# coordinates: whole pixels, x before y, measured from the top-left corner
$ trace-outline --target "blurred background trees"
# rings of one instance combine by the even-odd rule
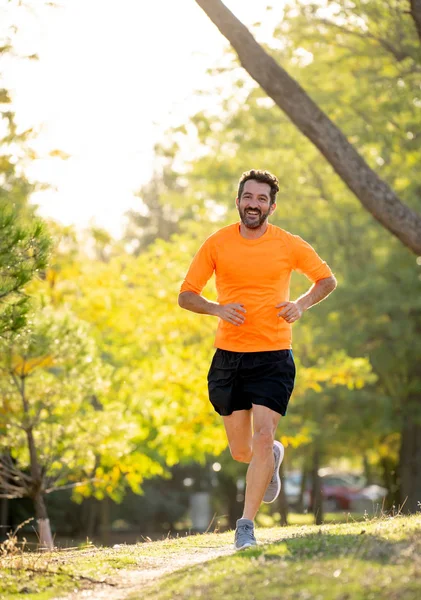
[[[31,515],[50,519],[54,534],[93,539],[113,528],[123,539],[191,529],[192,496],[208,493],[212,504],[206,508],[212,528],[233,526],[243,499],[245,467],[231,461],[219,419],[207,401],[206,374],[213,351],[214,320],[178,310],[176,294],[194,253],[210,233],[238,218],[234,203],[239,175],[248,168],[266,168],[279,176],[281,189],[272,222],[307,239],[331,266],[340,284],[333,296],[307,313],[294,329],[294,351],[298,368],[296,389],[277,436],[288,446],[284,465],[286,498],[291,510],[312,510],[319,521],[324,508],[354,509],[337,491],[322,497],[328,486],[326,467],[354,474],[354,491],[378,483],[388,491],[382,508],[415,512],[421,497],[420,409],[421,311],[421,261],[383,228],[361,205],[321,155],[241,68],[232,51],[227,50],[227,68],[210,71],[214,86],[214,108],[201,111],[169,132],[156,149],[156,168],[150,182],[138,191],[139,207],[127,215],[127,228],[119,241],[96,226],[83,232],[54,223],[41,223],[29,200],[35,184],[26,179],[24,165],[11,159],[11,145],[26,146],[23,134],[15,129],[9,106],[5,113],[0,195],[0,317],[2,330],[0,368],[0,439],[3,530]],[[266,49],[297,80],[343,132],[368,164],[412,210],[420,212],[420,94],[419,40],[410,16],[398,1],[391,11],[379,2],[325,3],[325,12],[309,3],[290,2]],[[286,502],[262,510],[260,523],[287,521]],[[294,273],[291,298],[308,288],[308,281]],[[204,294],[215,299],[215,288],[211,281]],[[45,511],[40,511],[36,493],[44,499]],[[185,145],[196,148],[186,159]],[[363,508],[372,507],[366,495]]]

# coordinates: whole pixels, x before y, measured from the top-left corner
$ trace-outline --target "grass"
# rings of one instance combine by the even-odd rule
[[[287,528],[277,531],[277,541],[210,562],[203,566],[187,568],[161,580],[158,585],[148,589],[147,599],[160,600],[197,598],[232,600],[236,599],[249,600],[289,599],[352,600],[386,599],[413,600],[421,598],[421,517],[408,518],[398,517],[367,522],[317,527]],[[269,530],[259,537],[270,537],[273,532]],[[134,600],[142,597],[134,593],[130,598]]]
[[[337,523],[346,523],[358,521],[367,521],[367,515],[360,513],[353,513],[342,511],[344,512],[325,513],[324,518],[324,524]],[[290,512],[288,516],[288,524],[292,526],[297,525],[312,525],[314,522],[314,516],[311,512],[301,513],[294,513]],[[280,522],[280,513],[274,513],[274,515],[267,515],[260,511],[257,516],[257,524],[263,527],[272,527]]]
[[[319,526],[301,525],[282,528],[257,529],[258,547],[236,553],[232,552],[233,532],[206,534],[110,548],[87,547],[50,552],[22,553],[12,546],[0,558],[0,600],[9,600],[24,597],[29,600],[47,600],[58,597],[64,598],[76,590],[89,590],[92,598],[122,598],[127,594],[130,600],[145,598],[159,600],[200,598],[208,600],[268,600],[272,599],[327,600],[367,600],[380,598],[410,600],[421,598],[421,514],[409,517],[400,516]]]

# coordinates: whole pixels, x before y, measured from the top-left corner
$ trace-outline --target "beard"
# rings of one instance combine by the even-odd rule
[[[267,212],[264,212],[258,208],[253,210],[254,216],[249,213],[250,209],[242,209],[238,207],[240,218],[242,222],[247,228],[252,229],[256,229],[260,227],[267,219],[270,212],[270,207]]]

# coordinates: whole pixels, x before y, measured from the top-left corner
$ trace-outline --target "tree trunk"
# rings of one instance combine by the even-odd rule
[[[411,8],[411,15],[414,21],[420,41],[421,41],[421,0],[410,0]]]
[[[86,500],[86,506],[87,518],[86,529],[85,533],[87,538],[92,541],[97,531],[97,520],[98,506],[98,502],[95,497],[91,497]]]
[[[220,0],[195,0],[231,44],[236,52],[243,67],[310,141],[318,148],[336,172],[369,212],[387,229],[416,254],[421,256],[421,216],[403,203],[385,181],[381,180],[352,146],[342,132],[312,100],[301,87],[256,41],[248,30],[225,6]]]
[[[421,423],[416,421],[416,416],[406,415],[403,425],[401,436],[401,444],[399,458],[399,465],[398,469],[400,488],[400,507],[403,512],[413,514],[420,510],[421,504]]]
[[[226,494],[227,501],[228,521],[229,528],[235,530],[236,526],[236,522],[242,515],[244,499],[240,502],[238,499],[239,491],[237,487],[237,483],[235,479],[231,477],[227,477],[223,479],[224,483],[224,490]]]
[[[321,481],[319,474],[320,462],[320,442],[317,438],[314,443],[312,474],[312,492],[313,512],[315,519],[315,524],[318,525],[322,524],[324,519],[323,506],[323,501]]]
[[[54,547],[50,524],[42,492],[39,490],[33,498],[38,529],[39,543],[41,548],[44,549],[52,550]]]
[[[297,504],[297,512],[302,513],[304,513],[305,508],[304,503],[304,496],[305,496],[308,477],[308,470],[306,465],[304,465],[302,470],[302,474],[300,487],[299,498]]]
[[[373,479],[371,467],[368,460],[366,453],[364,453],[363,456],[363,464],[365,480],[366,480],[364,485],[369,486],[373,484]]]
[[[393,460],[388,457],[381,457],[380,464],[382,469],[383,483],[384,487],[388,490],[388,492],[383,504],[382,509],[385,511],[390,511],[393,507],[397,507],[399,500],[397,492],[398,488],[397,481],[397,475],[396,473],[397,467]]]
[[[217,492],[218,498],[221,503],[218,508],[223,514],[227,514],[228,524],[227,523],[228,529],[236,529],[236,520],[242,517],[244,498],[243,490],[239,490],[237,484],[237,477],[222,469],[218,474],[218,485]]]
[[[30,467],[32,483],[32,491],[31,496],[33,500],[38,528],[39,541],[41,548],[51,549],[54,547],[48,515],[43,496],[44,492],[43,487],[43,478],[37,455],[33,433],[31,426],[26,431],[28,446],[30,457]]]
[[[101,543],[105,546],[109,545],[110,535],[110,501],[108,497],[104,497],[104,499],[100,503],[101,525]]]
[[[8,507],[9,509],[8,499],[3,497],[0,501],[0,539],[5,538],[9,529],[8,516],[9,512]]]
[[[280,520],[281,526],[288,526],[288,504],[284,484],[284,465],[282,462],[281,464],[279,472],[281,479],[282,484],[278,502],[278,506],[280,511]]]

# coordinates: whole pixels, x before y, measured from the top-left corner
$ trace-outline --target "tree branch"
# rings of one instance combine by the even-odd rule
[[[410,0],[410,2],[411,8],[410,13],[414,21],[415,25],[420,41],[421,41],[421,0]]]
[[[397,62],[401,62],[406,58],[412,58],[410,54],[404,50],[396,48],[391,42],[379,36],[377,36],[368,31],[364,32],[350,29],[344,26],[326,19],[318,19],[315,21],[330,27],[337,29],[342,33],[349,35],[358,37],[362,39],[369,39],[375,41],[380,45],[388,52],[393,55]]]
[[[78,482],[67,484],[65,484],[61,486],[54,486],[54,485],[44,490],[46,494],[52,493],[52,492],[64,490],[68,489],[72,489],[80,485],[84,485],[88,483],[92,483],[105,481],[103,479],[95,478],[89,478],[91,479],[86,479]]]
[[[21,483],[13,481],[17,478],[12,476],[6,471],[2,470],[0,466],[0,497],[3,498],[10,498],[8,499],[24,497],[28,495],[29,487],[21,479]]]
[[[5,479],[17,479],[22,481],[27,484],[31,484],[32,478],[27,474],[22,471],[17,467],[13,461],[12,457],[7,453],[0,457],[0,477],[2,482]]]

